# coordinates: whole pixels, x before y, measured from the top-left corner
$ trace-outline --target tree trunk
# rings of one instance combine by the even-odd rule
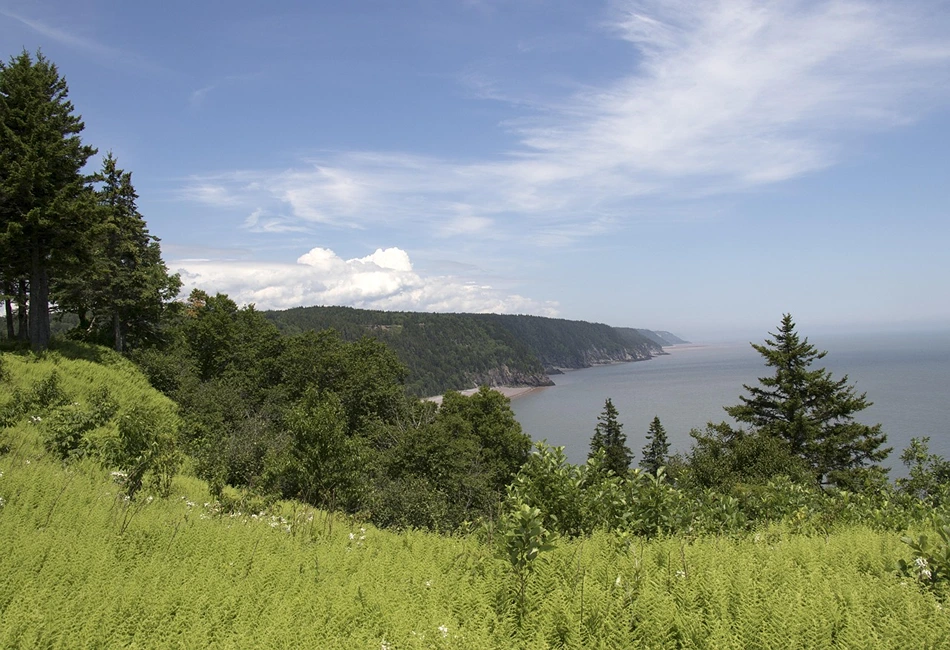
[[[34,352],[42,352],[48,348],[50,337],[49,293],[49,284],[48,271],[46,267],[45,250],[41,250],[41,245],[37,242],[32,251],[29,304],[29,330],[31,347]]]
[[[114,349],[118,352],[123,352],[124,346],[124,339],[122,331],[122,324],[118,313],[117,311],[113,313],[113,323]]]
[[[27,303],[27,284],[25,280],[21,278],[18,283],[18,289],[16,294],[17,306],[17,326],[18,330],[17,337],[19,341],[24,342],[28,341],[28,333],[29,323]]]
[[[12,309],[13,291],[13,284],[8,282],[4,284],[4,292],[7,296],[5,300],[5,317],[7,333],[7,339],[11,341],[15,339],[15,332]]]

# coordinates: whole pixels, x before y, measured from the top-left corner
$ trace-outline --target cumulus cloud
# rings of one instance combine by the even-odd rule
[[[552,302],[541,303],[515,294],[506,293],[486,284],[472,282],[450,275],[424,276],[415,271],[407,253],[399,248],[378,249],[365,257],[345,260],[329,249],[316,247],[298,258],[295,264],[254,262],[245,260],[183,260],[170,262],[169,267],[181,274],[185,295],[195,288],[227,294],[239,304],[253,304],[262,309],[280,309],[313,305],[344,305],[370,309],[449,312],[530,313],[551,316],[557,315],[557,304]]]
[[[528,116],[506,126],[520,139],[519,147],[484,160],[462,161],[397,152],[337,152],[288,170],[249,170],[207,178],[196,178],[184,192],[194,200],[215,205],[266,205],[301,222],[361,228],[383,223],[425,225],[441,236],[495,237],[552,227],[533,240],[558,245],[599,230],[587,225],[624,221],[639,198],[674,198],[739,191],[791,179],[835,164],[855,133],[892,128],[950,100],[950,47],[946,43],[947,14],[922,3],[850,0],[709,0],[631,0],[614,3],[604,33],[629,44],[629,64],[609,83],[564,97],[532,98]],[[517,100],[492,91],[490,96],[526,107]],[[492,80],[477,77],[479,88],[494,88]]]

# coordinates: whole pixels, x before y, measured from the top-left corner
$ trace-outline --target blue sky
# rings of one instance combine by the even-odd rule
[[[3,58],[39,48],[58,65],[86,127],[84,139],[131,171],[150,230],[161,238],[165,260],[187,283],[265,308],[337,303],[379,309],[529,313],[669,330],[696,341],[765,332],[791,311],[802,330],[950,328],[950,7],[945,2],[680,0],[584,2],[498,0],[377,2],[136,2],[0,0],[0,40]]]

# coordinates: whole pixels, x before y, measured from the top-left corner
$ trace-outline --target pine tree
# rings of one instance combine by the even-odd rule
[[[725,408],[726,412],[738,422],[750,425],[754,432],[764,434],[784,441],[792,455],[804,459],[819,483],[857,488],[870,471],[882,473],[882,469],[873,465],[885,459],[892,449],[883,447],[887,440],[880,424],[869,426],[854,421],[854,415],[871,405],[864,394],[856,394],[854,387],[848,384],[848,375],[836,381],[825,368],[811,369],[812,364],[826,356],[827,352],[818,350],[805,339],[798,337],[791,315],[785,314],[776,333],[762,345],[751,344],[766,360],[766,365],[775,369],[774,376],[759,378],[760,386],[743,385],[749,396],[740,396],[741,404]]]
[[[626,437],[622,430],[623,425],[618,421],[618,410],[613,406],[612,400],[608,398],[605,403],[604,409],[598,420],[591,442],[589,458],[593,458],[603,448],[605,455],[604,470],[609,470],[618,475],[626,474],[634,455],[626,444]]]
[[[657,416],[655,416],[649,427],[646,438],[647,442],[642,451],[643,457],[638,465],[645,470],[655,475],[658,469],[667,464],[669,449],[669,444],[665,430]]]
[[[79,135],[85,126],[67,99],[68,87],[55,66],[38,52],[35,60],[25,51],[5,64],[0,61],[0,252],[10,256],[0,270],[7,285],[29,283],[29,339],[34,350],[45,350],[50,338],[49,293],[51,279],[64,268],[81,260],[88,235],[87,225],[93,203],[91,190],[82,169],[96,149],[82,144]]]

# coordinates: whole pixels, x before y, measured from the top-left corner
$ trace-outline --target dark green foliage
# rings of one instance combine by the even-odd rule
[[[91,249],[88,262],[80,273],[60,278],[52,292],[59,308],[77,314],[78,322],[75,334],[83,338],[106,342],[120,352],[129,346],[156,342],[159,325],[169,302],[177,296],[181,283],[177,275],[170,276],[162,259],[158,239],[150,235],[136,204],[137,196],[131,181],[131,173],[118,168],[116,160],[110,152],[104,160],[101,172],[96,178],[102,185],[96,192],[97,207],[95,222],[92,226]]]
[[[950,462],[938,455],[929,453],[929,437],[913,438],[910,445],[901,453],[901,461],[908,469],[908,476],[897,479],[896,483],[899,490],[906,494],[931,504],[935,507],[939,507],[950,502]]]
[[[409,408],[408,415],[412,422],[404,421],[394,426],[380,427],[373,434],[374,448],[378,450],[373,499],[368,507],[374,522],[380,525],[407,527],[411,526],[450,530],[467,520],[492,516],[508,485],[528,457],[531,442],[513,416],[508,398],[485,387],[469,397],[451,391],[445,395],[441,409],[433,410],[431,404],[422,403]]]
[[[81,171],[95,149],[82,144],[79,135],[85,127],[81,118],[74,114],[66,83],[55,66],[39,53],[35,60],[25,51],[5,64],[0,62],[0,276],[6,289],[18,287],[19,314],[24,315],[23,302],[27,285],[29,294],[29,339],[35,351],[46,349],[50,339],[49,304],[51,283],[59,276],[79,268],[89,259],[90,231],[95,205],[88,179]]]
[[[642,451],[642,459],[639,464],[642,469],[655,475],[660,467],[666,466],[668,461],[669,447],[670,447],[665,430],[657,416],[655,416],[649,427],[646,438],[647,442]]]
[[[750,395],[739,397],[742,403],[724,410],[737,421],[751,426],[754,432],[784,441],[791,455],[805,460],[819,484],[830,484],[856,490],[869,480],[873,482],[880,470],[874,465],[885,458],[891,450],[884,447],[886,436],[879,425],[869,426],[855,422],[854,415],[871,405],[864,393],[857,395],[847,376],[835,381],[824,368],[812,369],[812,364],[826,356],[805,339],[799,339],[791,315],[785,314],[778,331],[762,345],[752,344],[774,371],[773,376],[760,378],[760,386],[744,386]]]
[[[288,334],[334,328],[345,340],[354,341],[365,336],[374,337],[388,345],[409,370],[406,380],[407,392],[422,397],[484,384],[505,384],[545,385],[550,383],[544,369],[588,367],[597,362],[646,359],[662,349],[636,331],[599,324],[520,315],[474,314],[443,314],[371,311],[344,307],[303,307],[279,312],[267,312],[267,316]]]
[[[684,467],[677,468],[677,478],[681,483],[701,489],[715,489],[728,495],[736,485],[763,485],[779,477],[786,477],[795,482],[811,482],[812,473],[804,460],[792,453],[787,442],[781,439],[761,432],[738,430],[724,422],[719,424],[708,423],[705,430],[694,429],[690,433],[694,440],[693,446],[685,458]]]
[[[364,440],[347,435],[345,411],[341,400],[335,393],[319,391],[311,386],[283,419],[283,429],[288,443],[269,462],[268,475],[275,484],[270,487],[283,495],[296,497],[303,501],[329,508],[338,507],[352,510],[361,502],[364,490],[361,480],[367,462]]]
[[[626,443],[626,436],[622,431],[623,426],[618,420],[618,412],[612,403],[612,400],[608,398],[605,403],[604,410],[598,418],[598,422],[591,440],[589,458],[594,458],[601,450],[604,454],[603,471],[611,471],[618,476],[626,473],[634,456]]]

